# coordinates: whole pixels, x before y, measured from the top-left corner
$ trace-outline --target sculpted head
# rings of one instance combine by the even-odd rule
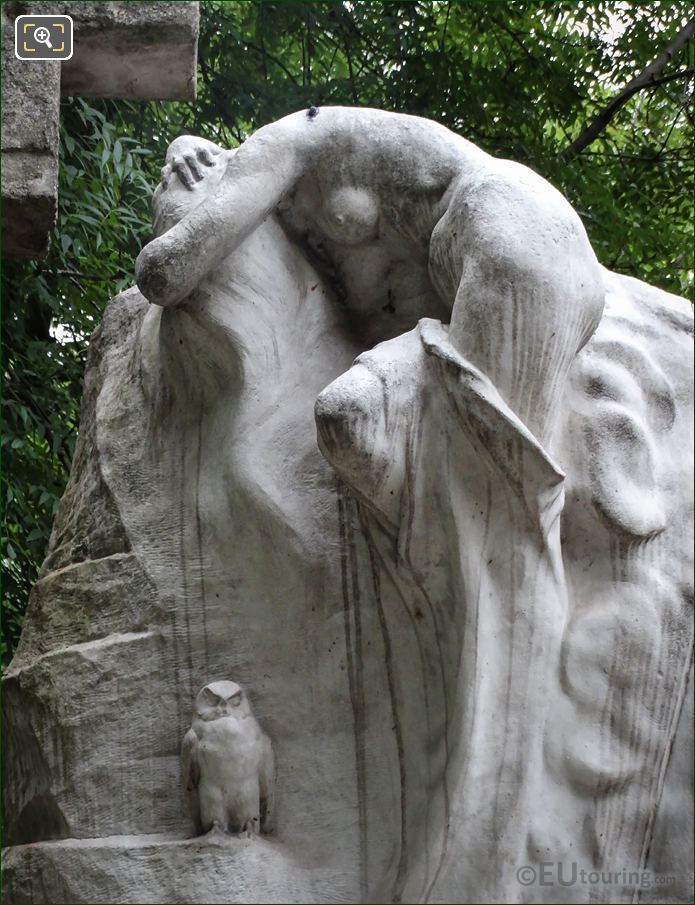
[[[197,716],[204,721],[210,721],[225,718],[231,718],[240,719],[250,714],[250,709],[245,692],[237,683],[230,681],[215,681],[203,687],[196,697],[195,707]]]

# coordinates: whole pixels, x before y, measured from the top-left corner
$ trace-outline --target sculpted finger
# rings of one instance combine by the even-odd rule
[[[208,148],[204,147],[199,147],[196,151],[198,159],[203,165],[208,166],[214,166],[216,162],[213,155]]]
[[[176,173],[183,184],[187,189],[192,190],[194,186],[193,178],[188,167],[183,158],[175,157],[172,163],[172,170]]]
[[[199,163],[193,154],[185,154],[184,158],[194,181],[201,181],[203,178],[203,174]]]

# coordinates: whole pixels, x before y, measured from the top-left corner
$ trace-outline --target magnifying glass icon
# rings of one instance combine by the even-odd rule
[[[44,44],[50,49],[53,49],[52,45],[50,41],[50,33],[48,29],[42,26],[40,26],[35,29],[33,37],[36,42]]]

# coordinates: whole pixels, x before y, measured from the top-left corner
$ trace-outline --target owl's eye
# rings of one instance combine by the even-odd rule
[[[233,696],[233,697],[229,699],[230,704],[234,707],[238,707],[240,705],[241,701],[241,695],[242,694],[238,693]]]

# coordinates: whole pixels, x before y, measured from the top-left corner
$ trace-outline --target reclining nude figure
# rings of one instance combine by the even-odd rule
[[[605,294],[599,267],[580,220],[564,197],[527,167],[492,157],[440,125],[424,119],[370,109],[322,108],[315,117],[301,111],[260,129],[223,162],[213,190],[187,216],[144,248],[137,262],[137,283],[148,300],[166,307],[184,301],[210,271],[234,250],[271,212],[278,210],[285,225],[327,266],[349,308],[371,325],[369,340],[384,339],[410,328],[423,314],[448,318],[457,300],[452,327],[461,337],[465,356],[491,378],[503,398],[540,439],[548,436],[571,362],[599,323]],[[553,378],[529,384],[523,379],[527,364],[519,349],[542,361]],[[206,164],[189,153],[198,177]]]
[[[604,850],[621,866],[643,868],[671,742],[685,693],[690,625],[677,588],[688,576],[669,553],[688,502],[675,504],[678,450],[686,440],[683,418],[668,418],[682,398],[683,375],[668,350],[687,342],[687,316],[678,301],[600,268],[579,218],[562,196],[527,167],[496,159],[431,121],[373,110],[323,107],[315,116],[302,111],[261,129],[233,153],[186,136],[171,145],[163,179],[177,175],[191,194],[160,199],[155,238],[138,259],[138,284],[149,301],[164,306],[201,304],[196,287],[273,212],[334,288],[365,347],[386,339],[322,392],[317,405],[319,446],[358,503],[370,561],[384,650],[388,650],[391,705],[399,758],[401,840],[390,871],[369,892],[379,901],[463,901],[487,894],[499,901],[524,901],[515,873],[521,864],[566,857],[595,868]],[[592,638],[603,630],[625,639],[619,656]],[[669,677],[645,691],[646,669]],[[582,731],[596,762],[571,742]],[[630,901],[631,893],[611,890],[605,901]],[[587,891],[576,886],[566,901],[582,901]],[[622,690],[614,703],[611,681]]]

